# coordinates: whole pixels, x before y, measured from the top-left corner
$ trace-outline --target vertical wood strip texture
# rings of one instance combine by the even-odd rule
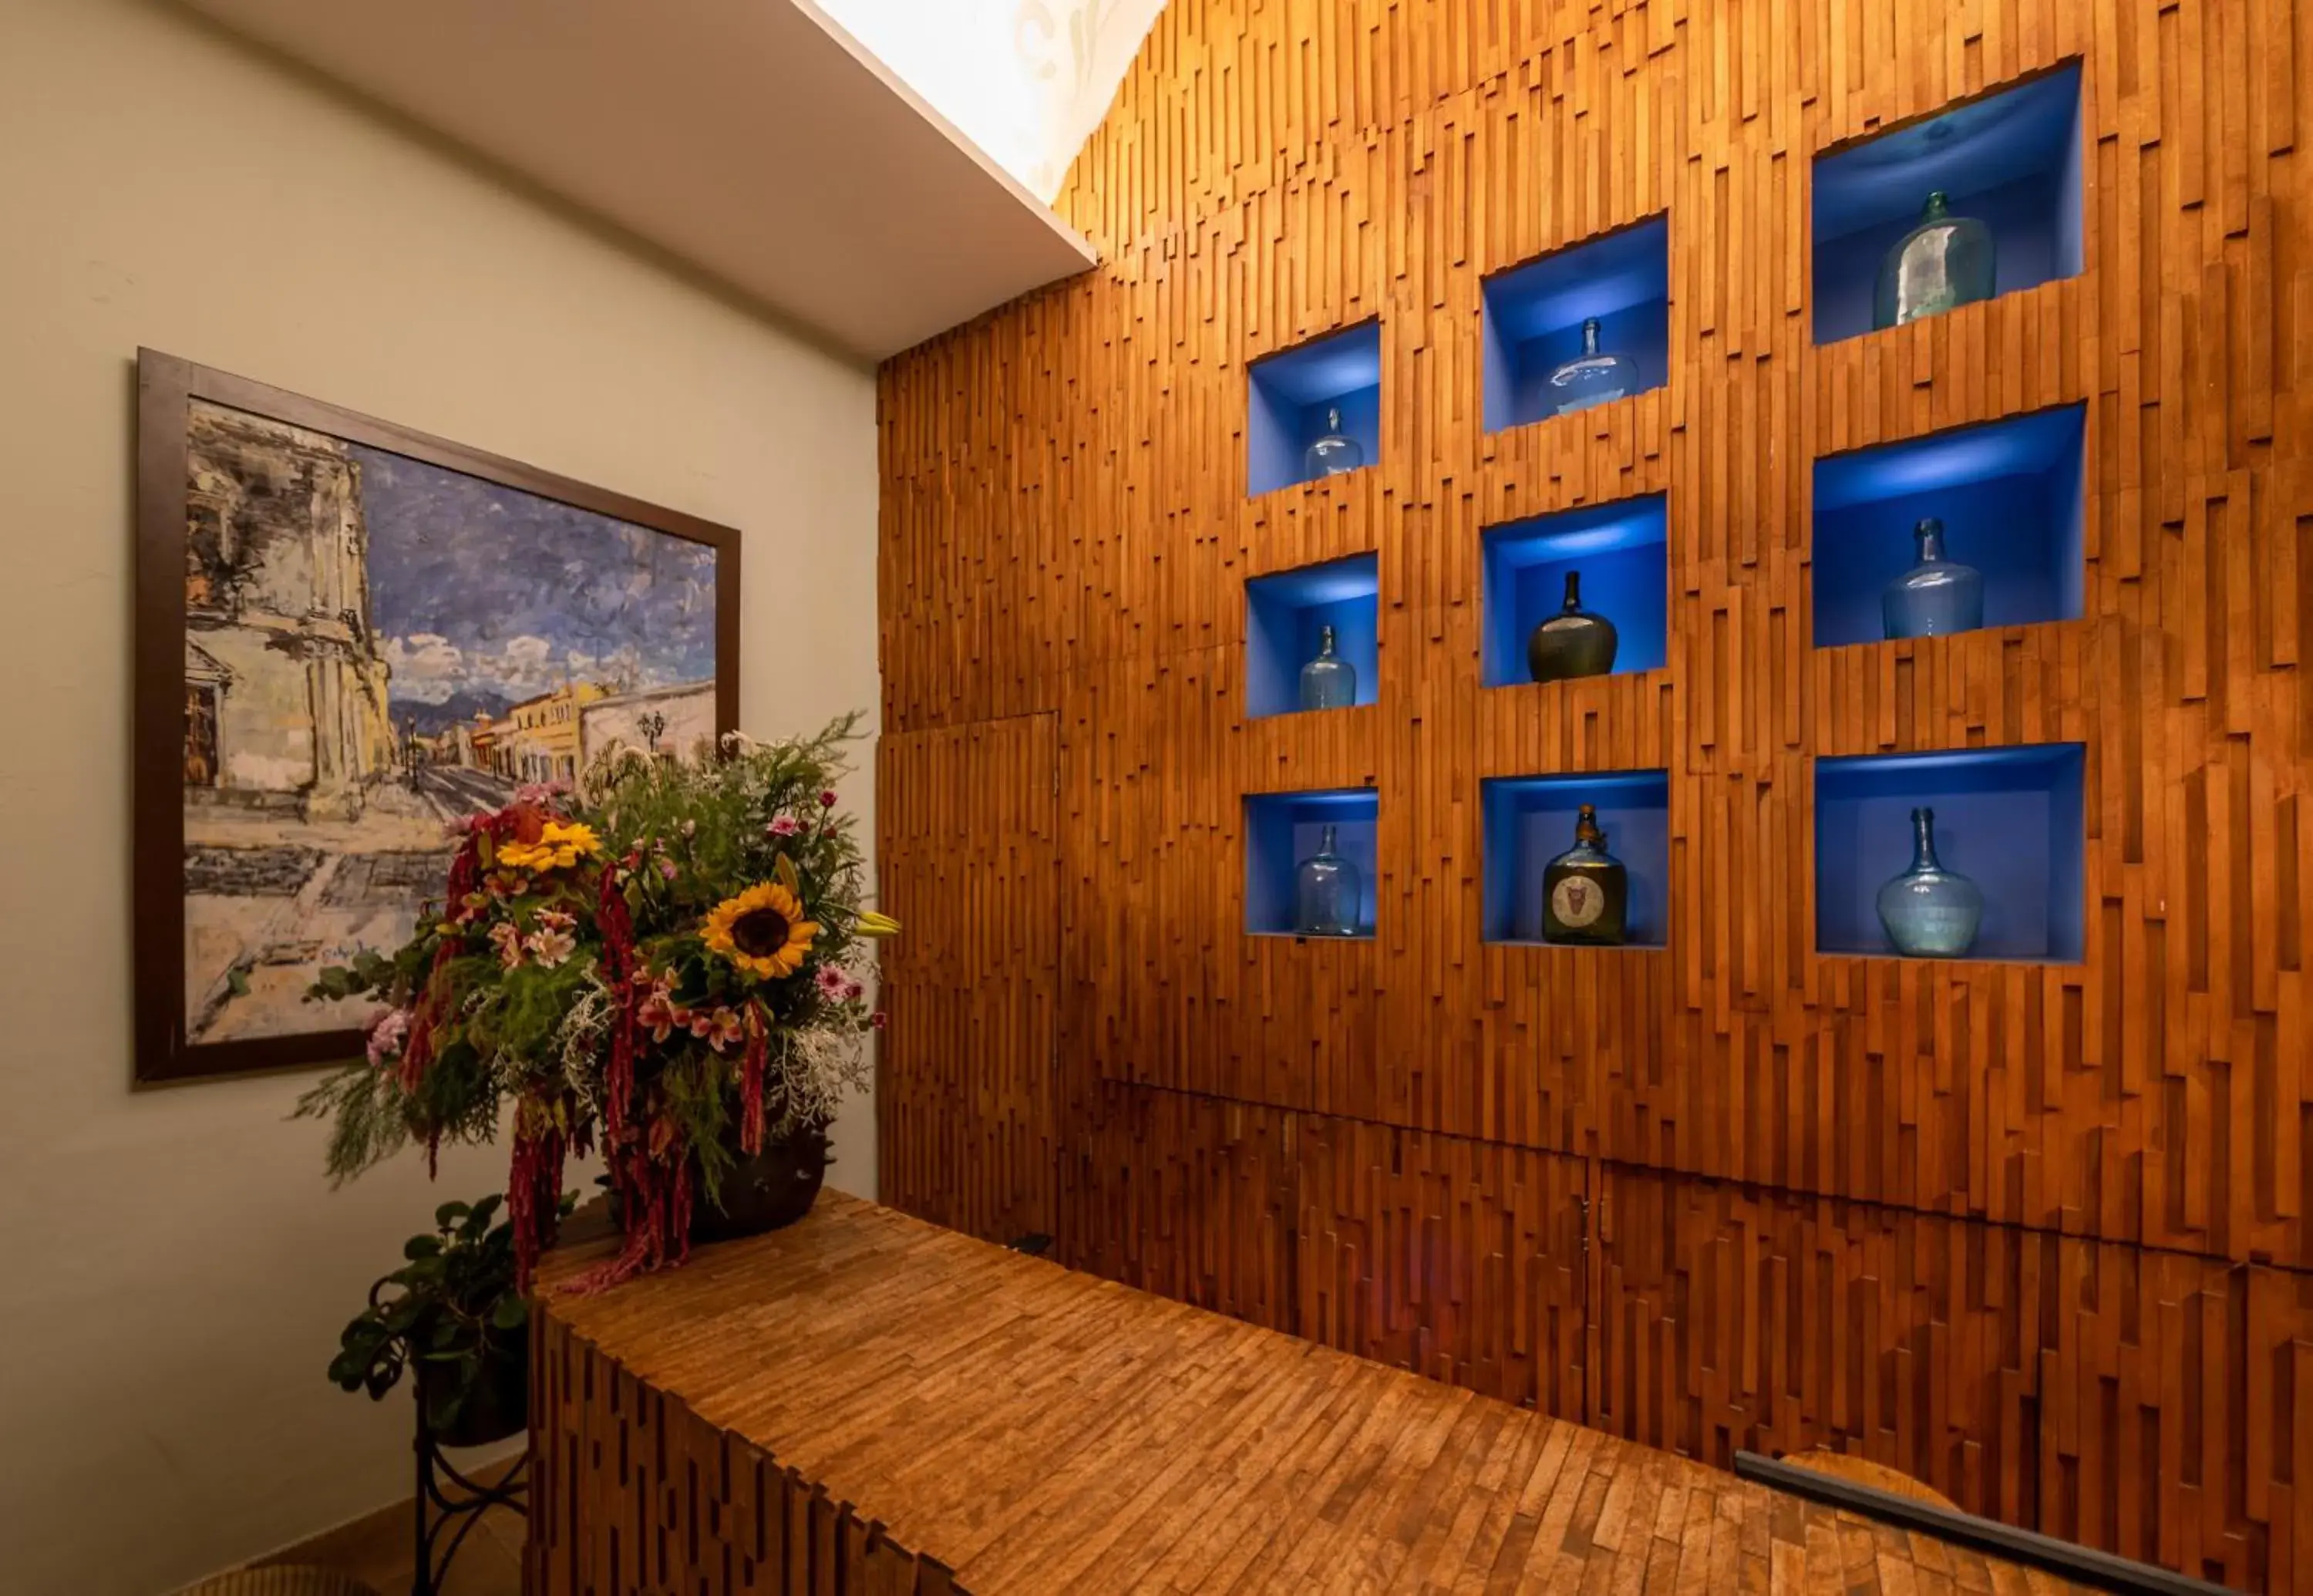
[[[939,952],[893,990],[882,1141],[891,1200],[982,1235],[1049,1227],[1071,1263],[1706,1458],[1828,1441],[1920,1475],[1967,1508],[2243,1584],[2313,1590],[2293,1490],[2313,1455],[2313,1395],[2296,1382],[2313,1187],[2313,1035],[2304,958],[2312,913],[2313,212],[2296,106],[2313,74],[2313,6],[2298,0],[1172,0],[1060,198],[1104,263],[888,362],[880,376],[885,851],[889,907]],[[2086,745],[2086,950],[2080,965],[1916,964],[1815,951],[1811,805],[1816,758],[2062,741]],[[1811,466],[1822,455],[2073,402],[2087,406],[2086,586],[2081,619],[1912,643],[1811,648]],[[2073,61],[2081,79],[2085,271],[1914,325],[1817,348],[1811,336],[1810,182],[1817,153]],[[1614,954],[1482,943],[1479,780],[1491,775],[1645,768],[1671,772],[1668,946]],[[1661,671],[1543,687],[1479,686],[1481,526],[1657,491],[1669,503],[1670,647]],[[1483,275],[1660,213],[1669,216],[1671,383],[1636,400],[1503,433],[1481,425]],[[1364,784],[1380,795],[1377,938],[1315,947],[1243,935],[1244,793]],[[1361,552],[1381,571],[1379,702],[1321,717],[1246,718],[1245,578]],[[1244,433],[1251,360],[1367,320],[1380,325],[1385,393],[1379,463],[1353,476],[1247,498]],[[1023,932],[913,863],[927,844],[1055,933],[1042,1008],[947,965]],[[1008,827],[1050,788],[1026,726],[1053,726],[1052,900],[1034,904]]]

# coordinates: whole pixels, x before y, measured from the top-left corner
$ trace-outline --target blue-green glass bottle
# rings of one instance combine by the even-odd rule
[[[1875,287],[1874,328],[1894,327],[1993,296],[1996,284],[1995,248],[1990,228],[1980,220],[1950,215],[1946,194],[1939,190],[1929,194],[1919,223],[1884,257]]]
[[[1920,519],[1914,526],[1915,564],[1882,591],[1883,630],[1888,639],[1950,635],[1980,628],[1983,623],[1983,579],[1977,569],[1947,559],[1942,521],[1932,517]]]
[[[1963,957],[1972,949],[1984,910],[1982,892],[1969,877],[1944,869],[1937,856],[1933,834],[1933,809],[1921,807],[1910,812],[1914,833],[1914,858],[1909,869],[1881,886],[1875,904],[1883,927],[1899,954],[1917,957]]]

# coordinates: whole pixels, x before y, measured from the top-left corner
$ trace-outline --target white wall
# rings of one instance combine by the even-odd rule
[[[134,350],[142,343],[731,525],[745,533],[743,723],[759,735],[801,727],[876,698],[873,380],[303,78],[144,0],[0,0],[0,679],[11,688],[0,735],[0,1592],[145,1596],[286,1543],[406,1494],[407,1405],[341,1396],[321,1376],[338,1329],[436,1198],[497,1188],[505,1166],[494,1151],[447,1156],[438,1190],[406,1162],[332,1195],[321,1181],[320,1128],[283,1119],[306,1076],[130,1090],[128,759]],[[873,1192],[872,1115],[856,1113],[839,1133],[838,1184]]]

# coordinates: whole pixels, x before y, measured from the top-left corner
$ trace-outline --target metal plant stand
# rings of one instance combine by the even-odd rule
[[[416,1401],[416,1490],[413,1506],[415,1565],[412,1579],[412,1596],[435,1596],[465,1539],[490,1507],[504,1507],[526,1518],[530,1458],[525,1454],[496,1483],[483,1486],[450,1464],[427,1416],[427,1406],[422,1398]]]

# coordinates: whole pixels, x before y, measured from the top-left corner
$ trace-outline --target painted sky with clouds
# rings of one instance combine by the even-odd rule
[[[480,692],[518,701],[572,680],[600,681],[622,691],[708,678],[714,675],[716,557],[708,547],[389,453],[348,445],[361,469],[373,618],[391,672],[390,695],[395,706],[439,705],[458,692]]]

